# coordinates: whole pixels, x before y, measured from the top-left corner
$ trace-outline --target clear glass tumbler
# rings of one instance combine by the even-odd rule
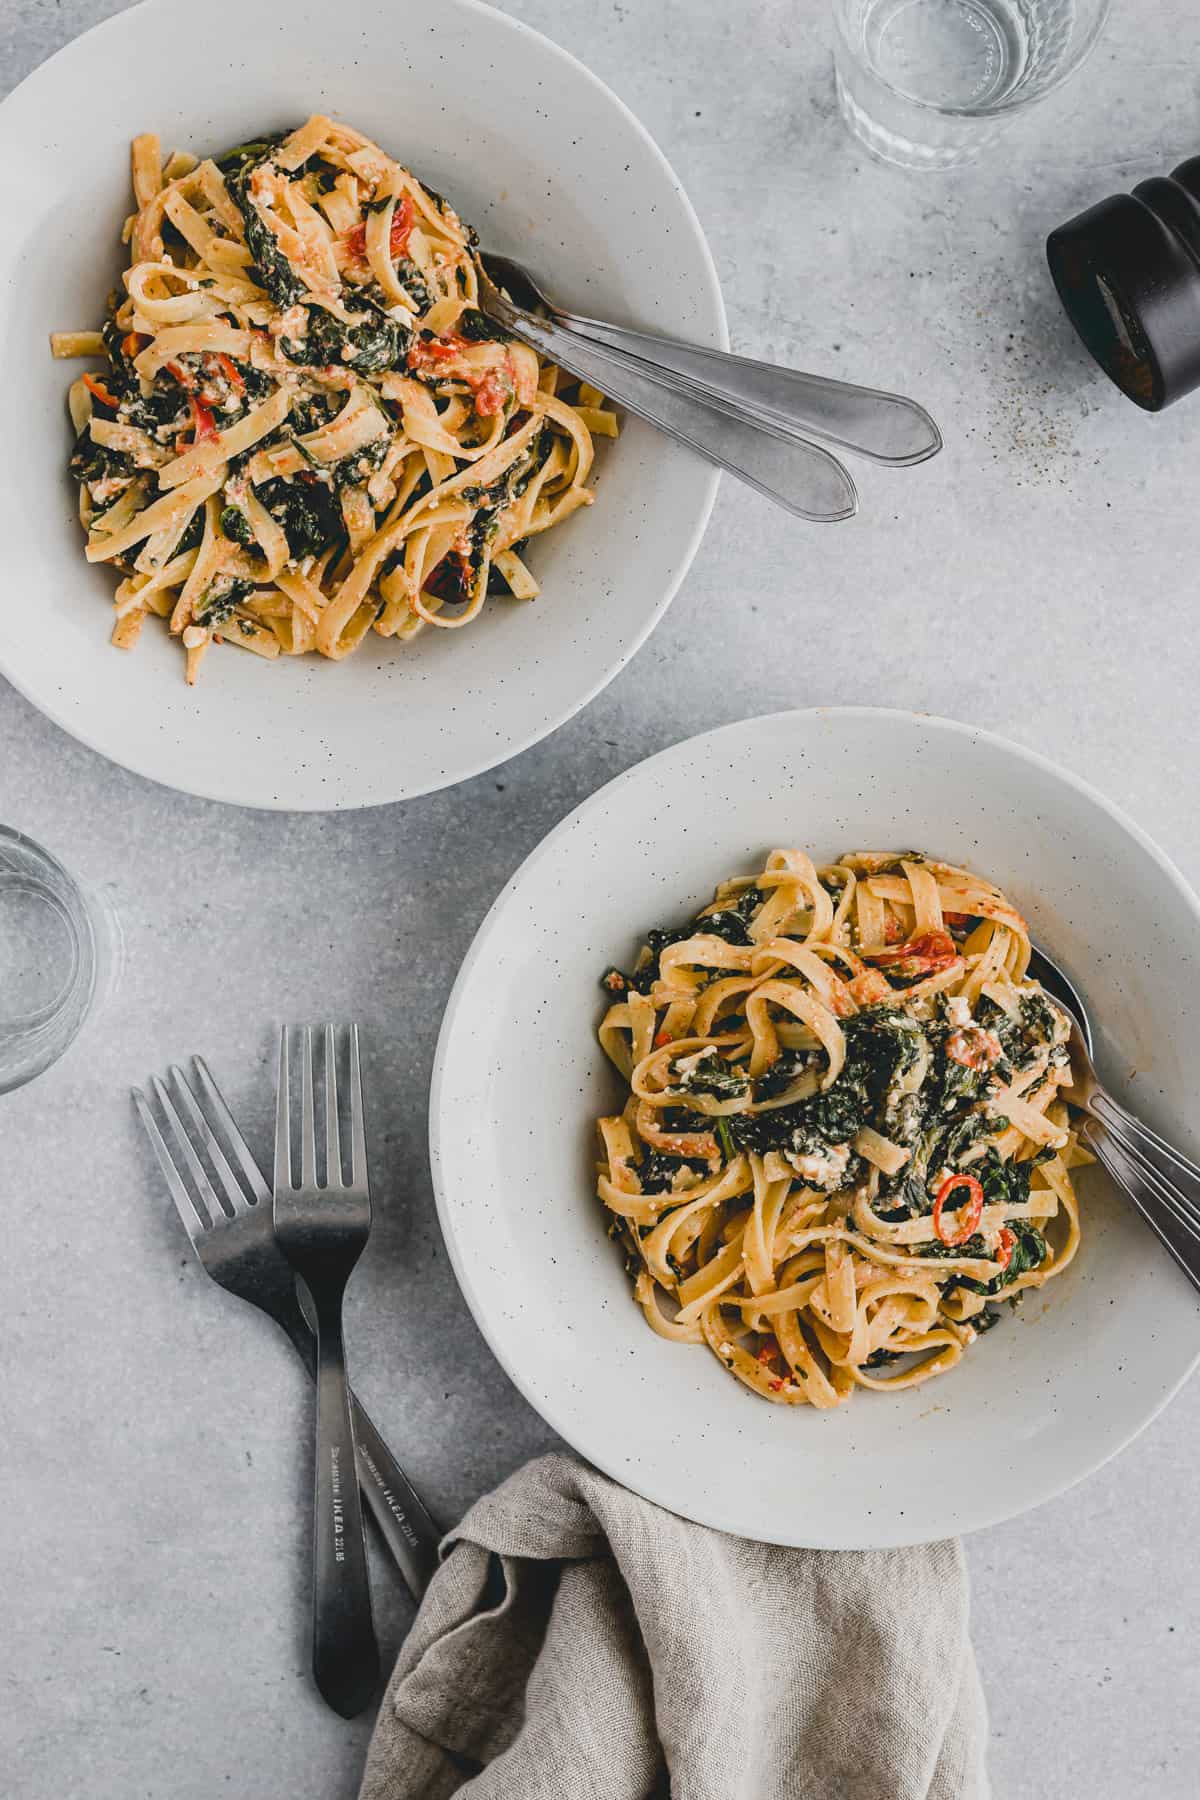
[[[991,144],[1020,109],[1044,98],[1076,70],[1092,48],[1107,18],[1110,0],[833,0],[836,84],[840,109],[848,125],[871,151],[886,160],[913,168],[947,169],[969,161]]]
[[[0,1095],[24,1084],[53,1064],[73,1041],[91,1011],[109,993],[121,966],[121,939],[116,917],[102,897],[85,889],[48,852],[19,832],[0,825]]]

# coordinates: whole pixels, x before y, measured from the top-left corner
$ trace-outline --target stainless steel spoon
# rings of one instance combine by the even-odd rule
[[[677,391],[729,410],[747,422],[796,438],[819,437],[848,451],[891,466],[909,466],[930,458],[943,446],[939,429],[926,410],[908,397],[859,386],[616,325],[569,311],[547,296],[527,270],[510,259],[489,253],[481,258],[491,281],[527,312],[540,310],[557,325],[596,344],[630,357],[646,372]]]
[[[833,522],[851,517],[857,511],[857,493],[850,475],[827,449],[773,426],[749,422],[744,415],[725,404],[693,396],[637,358],[597,343],[554,319],[519,307],[497,288],[480,263],[479,296],[481,309],[509,332],[564,369],[597,387],[615,402],[796,515],[815,522]]]
[[[1066,1100],[1085,1115],[1079,1135],[1125,1193],[1193,1284],[1200,1290],[1200,1167],[1119,1104],[1101,1083],[1092,1060],[1092,1030],[1083,1000],[1067,976],[1044,951],[1034,947],[1028,971],[1062,1007],[1073,1023],[1069,1049],[1075,1083],[1060,1090]]]

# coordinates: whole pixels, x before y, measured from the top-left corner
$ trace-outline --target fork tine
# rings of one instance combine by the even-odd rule
[[[314,1112],[312,1037],[311,1028],[306,1026],[302,1029],[301,1046],[302,1078],[301,1101],[301,1186],[308,1188],[316,1187],[315,1129]]]
[[[181,1069],[176,1065],[172,1065],[169,1072],[175,1093],[207,1152],[223,1191],[235,1214],[249,1211],[249,1202],[207,1120],[200,1109]]]
[[[155,1075],[151,1083],[157,1101],[201,1200],[209,1213],[211,1226],[223,1223],[227,1216],[180,1119],[162,1081]]]
[[[338,1104],[335,1033],[332,1024],[326,1023],[323,1034],[325,1074],[326,1132],[326,1186],[339,1187],[344,1186],[341,1156]]]
[[[274,1184],[276,1190],[292,1187],[290,1128],[289,1071],[288,1027],[283,1025],[280,1035],[277,1093]]]
[[[208,1106],[209,1114],[219,1124],[256,1201],[270,1203],[271,1191],[256,1161],[203,1057],[193,1056],[193,1066]]]
[[[359,1027],[354,1023],[350,1028],[350,1116],[352,1140],[352,1185],[365,1191],[368,1179],[362,1085],[360,1059]]]
[[[181,1221],[192,1243],[196,1245],[208,1227],[178,1171],[142,1091],[135,1087],[131,1091],[141,1122],[152,1147]]]

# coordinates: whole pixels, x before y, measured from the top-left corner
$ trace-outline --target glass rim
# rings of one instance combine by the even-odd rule
[[[21,1088],[53,1066],[74,1042],[92,1010],[99,988],[101,947],[89,897],[78,878],[38,841],[16,828],[0,823],[0,856],[6,844],[23,853],[31,866],[25,872],[33,875],[38,872],[62,886],[55,894],[58,909],[69,929],[72,941],[72,968],[53,1001],[3,1021],[2,1035],[6,1041],[27,1041],[29,1053],[7,1070],[0,1059],[0,1096]]]
[[[833,20],[835,33],[847,55],[890,95],[912,108],[936,118],[994,120],[1038,104],[1055,92],[1078,71],[1091,54],[1111,14],[1112,0],[1099,0],[1096,16],[1069,62],[1033,95],[1023,92],[995,103],[973,106],[933,103],[908,94],[878,74],[858,52],[847,34],[844,22],[845,0],[833,0]]]

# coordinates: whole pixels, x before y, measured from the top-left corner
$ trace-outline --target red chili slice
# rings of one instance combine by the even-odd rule
[[[89,374],[84,374],[83,378],[84,384],[92,395],[103,404],[117,410],[120,404],[118,398],[114,397],[99,379]]]
[[[997,1252],[995,1259],[1002,1270],[1007,1269],[1011,1261],[1012,1253],[1016,1243],[1016,1236],[1008,1227],[1004,1227],[999,1234]]]
[[[958,1246],[971,1237],[980,1223],[984,1202],[983,1188],[977,1178],[965,1173],[955,1173],[948,1176],[939,1189],[934,1201],[933,1222],[936,1235],[945,1246]],[[957,1228],[949,1235],[943,1228],[943,1212],[952,1193],[962,1185],[968,1190],[968,1198],[958,1210],[959,1218]]]

